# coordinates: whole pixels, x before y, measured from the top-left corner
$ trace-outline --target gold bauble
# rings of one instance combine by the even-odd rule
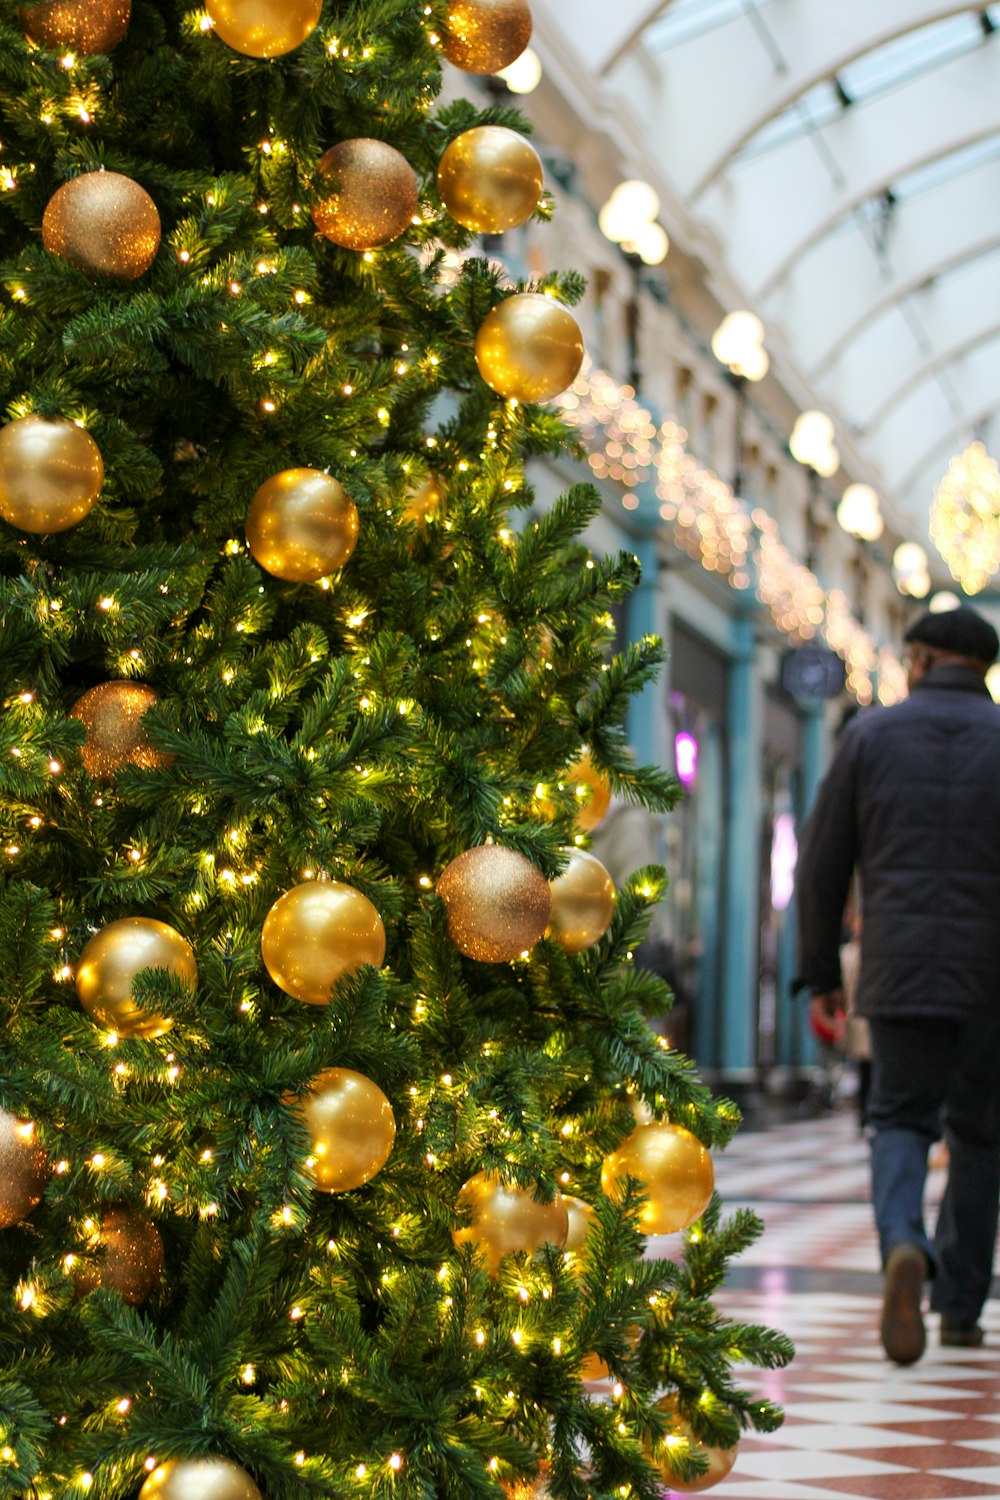
[[[381,140],[358,138],[339,143],[324,154],[317,165],[321,180],[317,185],[317,199],[312,208],[312,217],[320,234],[344,248],[363,251],[383,246],[399,237],[410,225],[418,210],[418,183],[413,169],[399,151]]]
[[[132,985],[137,974],[146,969],[166,969],[192,990],[197,986],[198,976],[193,948],[183,936],[165,922],[143,917],[129,917],[113,921],[92,937],[81,952],[76,971],[76,986],[81,1005],[94,1020],[124,1037],[148,1039],[160,1035],[173,1025],[173,1020],[137,1008],[132,997]]]
[[[596,857],[582,850],[572,848],[565,851],[569,856],[569,863],[564,873],[551,883],[552,906],[549,933],[567,954],[577,954],[595,945],[607,932],[614,914],[616,894],[610,874]]]
[[[82,1297],[99,1286],[119,1293],[127,1303],[138,1305],[145,1301],[161,1278],[164,1268],[163,1244],[158,1230],[152,1221],[131,1209],[121,1208],[104,1212],[94,1232],[94,1249],[100,1252],[98,1260],[73,1271],[73,1277],[77,1295]]]
[[[262,1500],[259,1489],[247,1472],[235,1463],[219,1455],[200,1459],[168,1460],[157,1466],[143,1483],[137,1500]]]
[[[696,1438],[689,1424],[678,1412],[676,1397],[669,1395],[656,1402],[656,1410],[670,1414],[670,1421],[663,1440],[655,1445],[647,1445],[647,1455],[660,1472],[671,1491],[682,1494],[699,1493],[709,1490],[726,1479],[735,1465],[739,1449],[738,1443],[728,1448],[709,1446]],[[704,1453],[708,1461],[708,1469],[704,1474],[685,1481],[671,1464],[671,1448],[667,1441],[668,1437],[680,1437],[687,1443]]]
[[[484,845],[466,851],[451,861],[438,880],[437,892],[445,904],[450,936],[463,955],[484,962],[505,962],[518,958],[543,936],[551,911],[551,892],[541,872],[522,854],[498,845]]]
[[[524,51],[532,35],[532,15],[526,0],[451,0],[443,24],[442,47],[445,55],[452,64],[464,71],[477,74],[493,74],[506,67]]]
[[[101,492],[105,472],[100,450],[91,435],[73,422],[62,418],[47,419],[33,414],[13,420],[0,429],[0,517],[10,525],[27,532],[42,534],[61,532],[80,523],[90,513]]]
[[[301,45],[313,31],[321,16],[323,0],[206,0],[206,9],[216,32],[229,47],[242,54],[257,58],[272,58],[284,55]]]
[[[371,1079],[351,1069],[335,1067],[324,1070],[314,1080],[299,1107],[312,1139],[308,1168],[318,1189],[330,1193],[347,1191],[363,1185],[372,1179],[386,1163],[393,1147],[396,1128],[392,1108],[384,1093]]]
[[[569,1252],[576,1252],[582,1249],[589,1229],[594,1219],[594,1209],[589,1203],[571,1195],[561,1195],[561,1197],[567,1211],[568,1221],[568,1230],[564,1248]]]
[[[158,694],[146,684],[125,680],[114,680],[94,687],[81,696],[68,713],[84,724],[87,736],[80,752],[87,772],[96,779],[107,779],[128,763],[145,769],[158,769],[170,764],[173,757],[154,748],[143,730],[142,721],[145,712],[158,701]]]
[[[537,1475],[532,1478],[501,1481],[501,1488],[507,1500],[551,1500],[550,1482],[551,1478],[551,1466],[547,1461],[541,1461]]]
[[[356,507],[337,480],[325,472],[309,468],[293,468],[271,476],[254,494],[246,518],[246,537],[252,554],[259,565],[274,576],[289,582],[313,582],[340,569],[353,553],[358,538],[359,520]]]
[[[581,830],[589,831],[596,827],[605,817],[611,802],[611,786],[605,774],[594,766],[589,754],[586,750],[579,760],[575,762],[560,780],[572,790],[576,800],[576,821]]]
[[[615,1378],[614,1372],[595,1350],[591,1350],[582,1359],[579,1369],[579,1379],[584,1382],[611,1380]],[[641,1336],[641,1327],[634,1325],[626,1330],[626,1341],[633,1351],[637,1347]]]
[[[33,1123],[0,1109],[0,1230],[21,1222],[41,1200],[49,1174],[48,1157],[35,1140]]]
[[[487,316],[477,332],[474,356],[482,378],[500,396],[522,402],[542,402],[556,396],[572,384],[582,365],[584,350],[582,332],[571,314],[551,297],[536,293],[517,293],[498,304]]]
[[[48,252],[66,259],[87,275],[129,281],[139,278],[151,267],[159,248],[161,231],[159,214],[152,198],[137,182],[119,173],[100,170],[85,173],[62,184],[48,202],[42,220],[42,244]]]
[[[640,1211],[640,1229],[646,1235],[665,1235],[684,1229],[701,1216],[710,1202],[714,1186],[714,1170],[708,1150],[692,1133],[677,1125],[653,1122],[636,1128],[620,1147],[605,1158],[601,1171],[601,1187],[611,1196],[628,1175],[638,1179],[645,1185],[646,1199]]]
[[[109,54],[124,39],[130,20],[131,0],[44,0],[44,3],[20,10],[20,20],[29,38],[39,46],[80,55]]]
[[[479,1172],[466,1182],[458,1194],[458,1206],[471,1209],[472,1221],[470,1226],[453,1230],[452,1237],[457,1246],[470,1241],[477,1244],[484,1255],[491,1275],[497,1275],[502,1257],[516,1251],[533,1251],[548,1243],[563,1247],[568,1230],[568,1213],[560,1194],[547,1204],[539,1203],[531,1193],[504,1182],[487,1172]]]
[[[444,153],[438,166],[437,183],[442,201],[449,214],[462,225],[478,233],[497,234],[523,224],[535,210],[542,191],[544,176],[541,159],[526,137],[508,128],[487,125],[468,130],[453,140]]]
[[[444,499],[445,489],[438,476],[432,474],[425,480],[407,492],[401,516],[403,521],[423,528],[427,520],[431,519],[438,511]]]
[[[355,888],[337,881],[319,880],[302,883],[280,897],[269,911],[262,930],[262,955],[271,978],[286,993],[309,1004],[324,1005],[329,1002],[331,986],[368,963],[378,968],[385,956],[386,940],[382,919],[373,904]]]

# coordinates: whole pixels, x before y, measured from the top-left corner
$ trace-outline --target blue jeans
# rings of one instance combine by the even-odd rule
[[[892,1249],[901,1242],[916,1245],[926,1254],[932,1278],[931,1306],[954,1324],[975,1324],[990,1291],[1000,1198],[1000,1019],[985,1017],[973,1019],[871,1019],[872,1081],[867,1115],[871,1130],[872,1195],[883,1265]],[[924,1229],[923,1202],[929,1146],[943,1136],[950,1153],[948,1177],[933,1243]]]

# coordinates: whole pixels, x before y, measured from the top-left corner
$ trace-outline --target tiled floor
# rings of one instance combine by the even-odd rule
[[[983,1318],[988,1344],[979,1351],[939,1348],[936,1318],[928,1315],[928,1350],[918,1365],[900,1369],[885,1360],[877,1334],[881,1280],[868,1200],[867,1149],[852,1116],[846,1113],[757,1133],[743,1132],[717,1161],[717,1184],[728,1205],[751,1204],[765,1221],[763,1238],[736,1263],[718,1305],[729,1315],[782,1328],[796,1341],[797,1357],[785,1371],[746,1371],[745,1384],[784,1405],[787,1422],[774,1436],[745,1436],[732,1474],[709,1493],[721,1500],[1000,1500],[1000,1302],[990,1301]],[[943,1183],[941,1170],[929,1177],[929,1228]]]

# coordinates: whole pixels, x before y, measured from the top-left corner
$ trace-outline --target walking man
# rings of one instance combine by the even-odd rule
[[[987,691],[984,677],[1000,646],[994,627],[974,610],[964,607],[943,613],[925,613],[906,632],[909,697],[898,705],[859,714],[844,732],[802,835],[797,876],[801,975],[812,991],[812,1012],[828,1022],[844,1010],[839,955],[843,914],[854,871],[859,875],[863,935],[857,1009],[871,1024],[872,1076],[869,1106],[873,1203],[884,1273],[881,1337],[887,1357],[902,1365],[919,1360],[926,1344],[921,1306],[925,1279],[931,1281],[931,1306],[941,1314],[941,1343],[977,1347],[984,1337],[977,1321],[989,1292],[1000,1199],[1000,712]],[[951,1153],[948,1179],[933,1242],[924,1230],[923,1201],[929,1147],[943,1135]]]

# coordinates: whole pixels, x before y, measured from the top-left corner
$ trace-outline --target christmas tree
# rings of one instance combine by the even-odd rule
[[[788,1341],[720,1318],[710,1297],[759,1226],[747,1212],[721,1220],[707,1147],[724,1145],[739,1119],[646,1024],[670,1005],[663,983],[631,961],[665,877],[647,868],[617,892],[585,844],[612,790],[657,810],[673,803],[673,779],[632,762],[624,730],[626,704],[654,673],[661,648],[647,639],[614,656],[611,610],[638,581],[634,558],[594,559],[578,541],[600,499],[582,484],[534,519],[527,461],[572,450],[552,399],[572,382],[584,351],[570,307],[584,290],[572,272],[517,286],[469,247],[548,209],[538,159],[515,113],[436,103],[444,67],[490,74],[521,52],[531,28],[525,0],[212,0],[207,14],[175,0],[4,0],[0,41],[0,350],[6,395],[0,450],[2,653],[0,957],[0,1494],[219,1500],[337,1497],[656,1496],[664,1484],[698,1489],[729,1471],[741,1427],[771,1428],[781,1413],[738,1386],[737,1363],[783,1364]],[[669,1258],[643,1258],[646,1234],[677,1232]]]

